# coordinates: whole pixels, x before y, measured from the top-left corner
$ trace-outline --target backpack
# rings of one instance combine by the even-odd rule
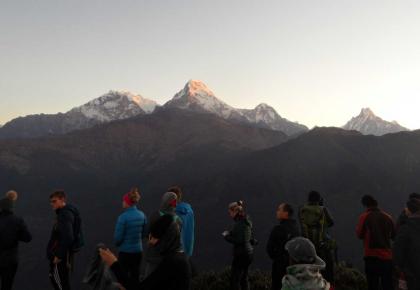
[[[68,209],[72,212],[72,213],[74,217],[73,229],[74,239],[71,249],[72,253],[74,253],[79,252],[84,245],[85,243],[83,234],[82,229],[82,220],[79,212],[76,208],[72,207]]]
[[[307,238],[313,242],[316,248],[321,247],[325,242],[325,227],[326,219],[325,214],[324,207],[317,205],[305,205],[300,209],[299,216],[302,228],[302,235]]]

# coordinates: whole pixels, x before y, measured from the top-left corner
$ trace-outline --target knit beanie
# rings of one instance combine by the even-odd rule
[[[171,192],[167,192],[163,195],[161,203],[161,210],[165,212],[173,212],[177,205],[177,196],[175,193]]]

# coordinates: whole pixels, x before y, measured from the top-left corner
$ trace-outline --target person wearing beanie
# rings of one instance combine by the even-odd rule
[[[398,232],[393,246],[394,262],[400,272],[404,273],[407,282],[408,290],[420,290],[420,199],[412,197],[407,201],[407,210],[408,218],[404,224],[400,228]]]
[[[320,271],[325,268],[326,264],[317,254],[314,244],[309,239],[302,237],[297,237],[286,243],[285,248],[289,255],[290,265],[287,269],[287,273],[282,280],[282,290],[328,290],[331,288],[330,283],[325,280]]]
[[[140,269],[143,253],[142,239],[147,238],[147,219],[144,213],[137,208],[137,205],[140,199],[140,195],[137,188],[133,188],[131,191],[123,195],[122,200],[123,213],[119,216],[116,225],[114,235],[114,241],[119,251],[119,260],[123,268],[126,272],[129,278],[134,280],[138,278],[140,274]]]
[[[241,201],[229,203],[228,212],[230,216],[235,222],[231,230],[227,230],[222,233],[225,240],[233,245],[233,259],[231,269],[231,273],[230,290],[249,290],[248,270],[253,260],[253,247],[254,241],[252,231],[252,223],[248,215],[246,215],[244,208],[244,203]]]
[[[157,247],[162,258],[158,266],[142,281],[129,279],[120,262],[109,249],[100,249],[100,254],[103,260],[111,269],[120,284],[127,290],[190,290],[191,278],[191,270],[186,255],[182,250],[179,232],[173,232],[177,227],[172,215],[165,214],[157,219],[150,227],[149,242],[149,248]]]
[[[11,290],[13,286],[14,278],[18,268],[18,246],[19,242],[23,242],[27,243],[31,241],[32,237],[23,219],[16,216],[13,212],[14,203],[16,199],[6,197],[0,200],[0,284],[3,290]]]
[[[151,247],[150,244],[145,253],[145,264],[143,276],[146,277],[148,276],[156,269],[163,259],[162,254],[165,248],[172,244],[175,239],[180,239],[180,234],[182,226],[182,221],[176,214],[175,210],[177,205],[177,197],[175,193],[171,192],[166,192],[162,197],[160,207],[158,211],[151,215],[150,220],[150,229],[152,229],[157,221],[163,216],[167,215],[171,217],[175,221],[171,225],[167,232],[158,245]]]

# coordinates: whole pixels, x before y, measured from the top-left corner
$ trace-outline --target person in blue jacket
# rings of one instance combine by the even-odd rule
[[[192,208],[190,204],[182,201],[183,192],[179,186],[173,186],[168,189],[168,192],[174,192],[177,196],[178,202],[176,208],[176,215],[181,219],[182,223],[181,236],[181,240],[184,252],[189,257],[193,256],[194,242],[194,230],[195,226],[194,213]]]
[[[140,199],[139,189],[135,188],[123,196],[122,204],[124,211],[118,218],[114,235],[114,241],[119,251],[119,260],[129,279],[138,280],[140,273],[140,266],[143,255],[142,239],[147,238],[147,219],[144,213],[138,209],[136,205]]]

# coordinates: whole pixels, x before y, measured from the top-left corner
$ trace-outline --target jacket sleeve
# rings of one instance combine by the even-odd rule
[[[70,250],[74,240],[73,226],[74,222],[74,216],[69,210],[64,210],[60,212],[57,218],[57,229],[59,233],[59,238],[57,252],[56,250],[55,254],[58,258],[62,260],[67,257],[66,256]]]
[[[245,225],[241,225],[237,223],[236,223],[229,235],[225,236],[225,240],[230,243],[235,244],[243,244],[247,242],[247,236],[246,232],[247,230]]]
[[[142,231],[142,239],[147,239],[149,234],[149,226],[148,221],[146,215],[144,215],[144,219]]]
[[[123,215],[120,215],[118,218],[114,234],[114,242],[117,247],[121,245],[123,243],[125,231],[125,219]]]
[[[405,268],[404,258],[405,260],[407,258],[406,251],[408,249],[409,239],[409,228],[406,224],[400,227],[393,246],[393,257],[395,265],[401,269]]]
[[[24,242],[28,243],[29,242],[32,240],[32,236],[28,229],[26,224],[22,218],[20,222],[21,223],[18,235],[18,240]]]
[[[359,217],[359,221],[356,228],[356,234],[359,239],[364,239],[365,235],[365,222],[367,215],[368,214],[363,214]]]
[[[331,214],[329,210],[328,209],[324,207],[325,220],[326,224],[327,227],[331,227],[334,226],[334,219],[333,219]]]
[[[266,251],[269,257],[274,260],[276,258],[277,254],[277,249],[275,245],[276,244],[275,242],[276,228],[273,228],[273,229],[270,234],[267,244],[266,249]]]

